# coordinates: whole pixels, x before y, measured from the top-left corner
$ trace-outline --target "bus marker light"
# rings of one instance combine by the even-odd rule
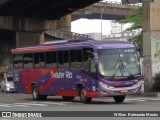
[[[128,90],[122,90],[119,92],[124,93],[128,93]]]

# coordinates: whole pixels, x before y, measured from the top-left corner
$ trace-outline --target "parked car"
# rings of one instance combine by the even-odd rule
[[[13,77],[12,73],[5,73],[2,81],[1,82],[1,92],[6,92],[4,93],[9,92],[14,92],[15,90],[13,81]]]

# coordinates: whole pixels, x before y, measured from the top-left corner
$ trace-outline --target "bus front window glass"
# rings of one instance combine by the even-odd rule
[[[119,54],[118,49],[114,49],[116,50],[99,50],[99,70],[102,75],[107,76],[113,76],[113,75],[116,70],[117,62],[118,64]]]
[[[114,78],[115,77],[120,77],[124,76],[126,77],[133,76],[140,73],[139,65],[138,60],[135,53],[136,53],[134,49],[130,50],[132,51],[125,52],[128,50],[126,49],[114,49],[110,50],[100,50],[98,51],[99,57],[99,70],[101,74],[101,75]]]
[[[124,55],[121,57],[121,58],[123,62],[124,67],[126,70],[126,71],[131,72],[129,73],[134,75],[139,73],[140,71],[140,69],[137,55],[135,51],[136,50],[129,48],[131,49],[120,49],[120,54]],[[125,74],[125,70],[124,73]]]

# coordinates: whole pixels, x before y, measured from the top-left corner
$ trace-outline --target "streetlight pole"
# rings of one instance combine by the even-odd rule
[[[107,3],[102,9],[101,7],[101,41],[103,39],[102,37],[103,33],[102,35],[103,28],[102,30],[102,25],[103,13],[106,7],[107,7]]]

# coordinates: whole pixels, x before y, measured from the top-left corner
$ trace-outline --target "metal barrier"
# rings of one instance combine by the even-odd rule
[[[52,31],[45,31],[46,34],[59,38],[64,39],[77,39],[90,38],[90,36],[82,34],[74,33],[75,32],[70,32],[62,30],[54,30]]]
[[[123,4],[120,2],[109,2],[105,1],[107,2],[99,2],[92,5],[105,6],[111,7],[124,8],[133,8],[137,6],[140,6],[140,4]]]

